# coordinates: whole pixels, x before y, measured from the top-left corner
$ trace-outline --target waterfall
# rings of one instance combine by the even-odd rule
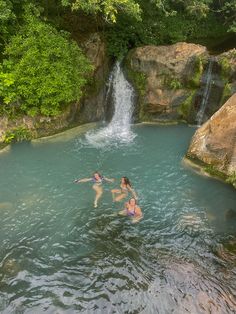
[[[133,110],[134,90],[131,84],[127,81],[121,68],[120,62],[116,62],[114,67],[109,78],[107,92],[106,97],[106,101],[110,98],[109,95],[111,93],[114,110],[113,116],[109,124],[105,127],[96,131],[88,132],[86,136],[87,141],[95,146],[105,146],[111,143],[127,143],[133,140],[134,136],[135,136],[131,130],[131,125]]]
[[[212,81],[212,70],[213,66],[214,58],[210,58],[209,61],[207,69],[205,75],[203,75],[203,82],[204,86],[205,86],[199,111],[198,112],[196,118],[198,127],[199,126],[201,126],[204,116],[208,101],[211,89]]]

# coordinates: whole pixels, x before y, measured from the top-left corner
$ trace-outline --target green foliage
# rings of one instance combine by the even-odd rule
[[[1,27],[12,18],[14,18],[14,15],[12,11],[12,5],[11,1],[7,0],[0,0],[0,23]]]
[[[146,87],[146,77],[144,73],[143,73],[132,71],[129,67],[128,72],[128,77],[132,82],[134,85],[140,96],[144,96],[145,95]]]
[[[226,180],[227,183],[232,184],[235,188],[236,186],[236,172],[233,172]]]
[[[228,79],[230,71],[231,71],[231,67],[229,61],[226,57],[224,57],[220,59],[221,71],[222,78],[226,80]]]
[[[105,34],[108,44],[108,51],[110,55],[118,57],[125,55],[130,48],[146,45],[154,45],[171,44],[182,41],[202,41],[207,38],[216,39],[223,36],[227,33],[227,28],[213,13],[209,13],[206,18],[198,19],[188,13],[183,9],[176,9],[176,14],[172,14],[168,15],[164,14],[157,9],[152,2],[145,3],[140,1],[140,5],[142,10],[142,21],[138,21],[131,17],[124,14],[118,14],[117,23],[113,25],[109,25],[105,30]]]
[[[182,118],[187,121],[188,121],[188,118],[190,114],[192,105],[193,103],[193,99],[195,95],[195,91],[193,91],[179,107],[178,110],[178,112],[181,117]]]
[[[224,18],[225,22],[228,26],[229,27],[228,31],[231,32],[236,32],[236,4],[235,0],[225,0],[227,1],[223,1],[223,5],[221,5],[218,9]]]
[[[10,103],[14,101],[15,101],[16,97],[15,88],[14,86],[15,82],[15,78],[14,73],[11,72],[13,68],[13,66],[11,62],[7,62],[6,59],[4,63],[3,61],[3,64],[0,64],[0,95],[4,96],[3,97],[3,102],[8,105]]]
[[[1,82],[0,95],[5,105],[15,101],[20,102],[20,110],[34,116],[38,112],[44,115],[50,116],[57,115],[60,111],[62,105],[79,100],[82,94],[82,89],[86,82],[92,67],[75,42],[69,40],[67,32],[59,32],[51,26],[43,22],[28,12],[26,12],[26,24],[16,36],[12,37],[4,52],[8,59],[4,63],[7,67],[1,67],[0,78]]]
[[[141,13],[139,5],[134,1],[132,0],[79,0],[75,0],[74,2],[73,0],[71,5],[73,10],[81,10],[87,13],[95,14],[99,14],[99,13],[103,15],[106,21],[114,23],[115,21],[116,23],[116,18],[119,11],[122,11],[138,19],[140,19],[140,13]],[[62,0],[62,4],[66,6],[70,4],[71,2],[67,0]]]
[[[29,140],[31,139],[31,134],[29,130],[23,126],[21,126],[10,130],[6,132],[5,136],[4,143],[8,144],[12,142],[19,142]]]
[[[4,48],[4,47],[9,40],[11,36],[12,36],[18,32],[20,24],[22,21],[22,16],[24,12],[24,6],[32,1],[28,0],[0,0],[0,58]]]
[[[177,78],[171,77],[166,76],[165,79],[165,85],[171,89],[173,90],[177,90],[182,88],[182,84]]]
[[[146,89],[147,79],[145,74],[137,71],[133,71],[130,66],[130,60],[132,53],[131,51],[130,53],[126,59],[126,66],[128,79],[131,81],[138,95],[139,118],[139,120],[143,121],[148,120],[150,121],[151,118],[149,114],[146,112],[145,107],[144,97],[146,93]]]
[[[226,83],[224,86],[224,89],[222,95],[221,102],[222,106],[229,98],[232,94],[232,85],[230,83]]]
[[[193,71],[194,73],[189,82],[189,86],[192,88],[198,88],[200,86],[202,74],[203,74],[203,63],[204,63],[200,56],[196,56],[194,62],[194,69]]]
[[[204,167],[204,171],[211,175],[212,176],[217,177],[223,180],[227,179],[226,178],[226,175],[215,168],[214,165],[210,165],[210,164]]]

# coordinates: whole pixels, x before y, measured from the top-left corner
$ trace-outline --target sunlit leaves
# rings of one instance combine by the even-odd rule
[[[122,12],[130,15],[138,19],[140,19],[141,10],[140,9],[139,5],[133,0],[74,0],[76,1],[72,1],[72,9],[75,10],[81,10],[87,13],[96,14],[100,14],[104,17],[106,21],[111,22],[116,22],[118,12]],[[64,5],[68,5],[68,1],[66,0],[62,0]]]
[[[81,51],[76,43],[68,39],[68,34],[64,32],[59,32],[54,28],[42,22],[35,17],[31,16],[19,34],[11,38],[10,44],[6,47],[6,55],[11,62],[12,66],[11,70],[6,69],[1,78],[4,83],[5,88],[1,93],[5,103],[10,99],[6,89],[7,85],[11,86],[13,83],[14,91],[14,96],[16,95],[21,104],[21,109],[32,112],[32,108],[37,107],[42,114],[49,115],[55,115],[60,111],[61,105],[79,100],[82,94],[82,89],[86,82],[87,74],[91,71],[92,67]]]

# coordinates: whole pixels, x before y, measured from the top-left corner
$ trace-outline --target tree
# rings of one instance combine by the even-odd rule
[[[225,22],[228,26],[229,27],[229,31],[232,32],[236,33],[236,4],[235,0],[231,0],[229,1],[222,1],[224,2],[223,7],[220,7],[219,10],[220,13],[223,14],[225,21]]]
[[[12,4],[10,1],[6,0],[0,0],[0,38],[2,42],[5,42],[9,32],[9,24],[8,24],[10,20],[15,20],[15,16],[12,10]]]
[[[72,9],[75,10],[81,10],[87,13],[96,14],[102,14],[106,21],[111,22],[116,22],[117,15],[120,11],[121,12],[128,14],[135,17],[135,18],[140,19],[141,10],[140,9],[139,5],[133,0],[75,0],[71,2],[70,0],[61,0],[64,6],[71,5]]]

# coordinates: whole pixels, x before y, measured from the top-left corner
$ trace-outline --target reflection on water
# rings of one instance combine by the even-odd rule
[[[236,308],[236,221],[232,216],[236,202],[236,193],[231,187],[213,179],[199,176],[183,166],[181,161],[194,130],[184,126],[162,127],[147,125],[133,128],[135,139],[127,145],[94,147],[91,143],[87,143],[84,134],[69,136],[67,140],[45,141],[39,145],[21,144],[12,146],[8,153],[0,155],[0,204],[1,220],[0,237],[1,241],[0,262],[0,313],[186,313],[234,313]],[[121,208],[122,204],[112,203],[110,189],[119,186],[120,177],[125,175],[129,177],[139,197],[139,202],[145,217],[137,224],[132,224],[128,218],[116,215]],[[115,183],[106,183],[104,187],[104,195],[98,208],[93,209],[93,191],[90,183],[75,185],[71,182],[75,179],[89,176],[94,170],[98,170],[108,177],[116,178]]]

